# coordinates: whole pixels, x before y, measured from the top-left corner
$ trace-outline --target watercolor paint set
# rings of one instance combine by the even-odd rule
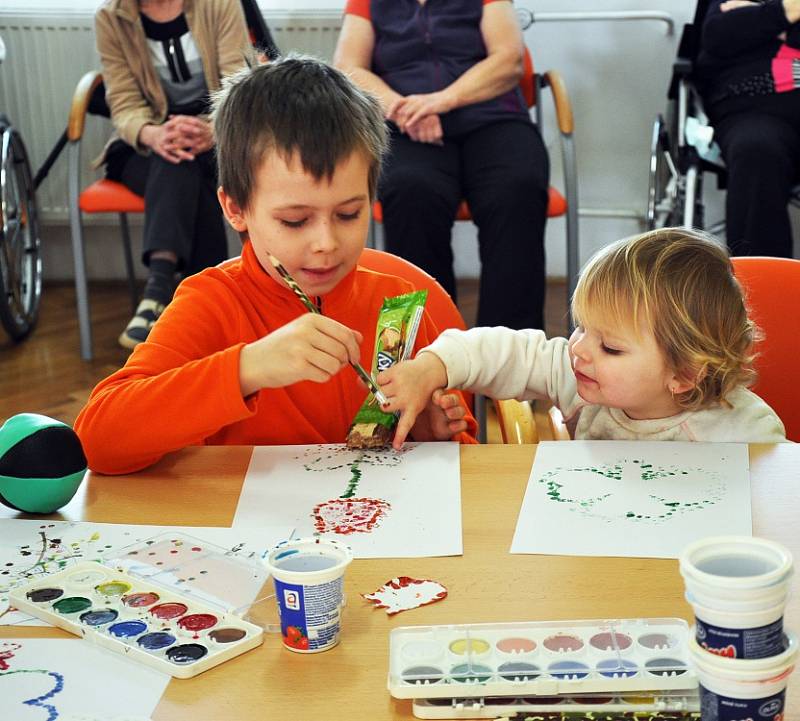
[[[494,718],[501,715],[529,712],[553,713],[580,712],[666,712],[689,713],[699,711],[697,679],[690,666],[688,649],[689,627],[681,618],[656,619],[586,620],[401,627],[391,630],[388,688],[394,698],[413,699],[413,713],[420,718]]]
[[[263,587],[268,575],[259,558],[241,558],[230,552],[181,534],[169,534],[121,550],[100,563],[92,561],[80,562],[17,587],[8,597],[12,606],[62,629],[178,678],[189,678],[260,645],[263,639],[263,626],[242,617],[270,591]]]

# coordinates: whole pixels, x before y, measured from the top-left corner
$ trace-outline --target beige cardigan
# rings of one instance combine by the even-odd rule
[[[96,43],[101,60],[107,100],[117,135],[141,153],[149,151],[137,143],[140,130],[146,124],[162,124],[167,117],[167,99],[149,55],[149,51],[139,13],[137,0],[107,0],[95,14]],[[201,55],[207,87],[212,91],[219,89],[221,78],[243,67],[246,59],[253,56],[242,9],[238,0],[184,0],[184,11],[188,26]],[[96,163],[104,162],[105,151]]]

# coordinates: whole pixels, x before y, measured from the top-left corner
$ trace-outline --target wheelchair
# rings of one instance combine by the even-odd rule
[[[654,122],[651,139],[646,221],[648,229],[675,226],[704,229],[705,222],[702,192],[705,172],[716,176],[718,187],[722,189],[726,183],[726,172],[717,144],[712,142],[713,132],[703,108],[702,100],[693,80],[695,64],[700,48],[700,35],[709,0],[699,0],[693,22],[684,26],[667,94],[668,103],[665,113],[657,116]],[[716,226],[713,230],[720,230],[722,226]]]
[[[38,318],[42,286],[41,246],[34,180],[23,140],[6,115],[0,113],[0,322],[13,340],[21,340],[31,332]],[[5,58],[5,47],[0,39],[0,63]]]
[[[716,178],[717,188],[723,190],[727,185],[727,171],[718,145],[713,140],[714,131],[704,110],[702,99],[694,81],[694,71],[699,50],[702,26],[711,0],[699,0],[692,23],[684,25],[667,95],[668,102],[666,112],[657,116],[654,122],[651,138],[649,176],[646,219],[648,229],[677,226],[707,230],[716,235],[724,234],[725,222],[721,221],[707,227],[702,194],[705,175],[710,174]],[[789,203],[795,207],[800,207],[800,184],[793,189]]]

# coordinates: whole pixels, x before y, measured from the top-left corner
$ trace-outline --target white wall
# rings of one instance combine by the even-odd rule
[[[653,21],[599,22],[537,22],[524,33],[538,70],[557,69],[563,75],[575,112],[575,139],[577,148],[580,206],[587,213],[621,210],[624,214],[643,216],[646,199],[650,136],[654,116],[665,109],[667,85],[682,26],[694,13],[695,0],[540,0],[534,2],[516,2],[517,6],[533,8],[537,14],[589,11],[657,10],[669,13],[675,20],[675,35],[667,36],[665,23]],[[641,225],[635,218],[595,217],[583,215],[580,221],[581,261],[585,260],[598,248],[616,238],[640,231]],[[88,229],[90,277],[119,276],[122,272],[122,262],[115,250],[117,229],[94,225]],[[301,19],[318,15],[337,17],[345,0],[276,0],[272,2],[259,1],[268,20],[276,17]],[[29,14],[68,13],[90,16],[98,0],[6,0],[0,10],[0,21],[5,14]],[[71,271],[68,228],[58,224],[46,227],[45,264],[47,277],[70,277]],[[474,228],[469,224],[458,224],[455,235],[458,274],[475,277],[479,268]],[[547,224],[548,275],[565,275],[564,220],[556,219]],[[560,155],[550,101],[545,95],[545,139],[551,154],[553,185],[563,189]],[[711,189],[707,192],[709,222],[719,218],[722,213],[717,192]],[[46,155],[47,147],[30,149],[36,165]],[[9,67],[0,67],[0,85]]]

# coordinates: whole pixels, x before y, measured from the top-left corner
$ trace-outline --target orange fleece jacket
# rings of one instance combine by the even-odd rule
[[[242,256],[185,279],[145,343],[136,347],[125,366],[97,385],[75,424],[91,469],[100,473],[119,474],[137,471],[159,460],[166,453],[191,445],[258,445],[343,443],[351,423],[368,392],[349,366],[326,383],[302,382],[281,388],[265,389],[243,399],[239,382],[239,356],[243,346],[270,333],[306,312],[297,297],[284,285],[273,280],[258,263],[250,243],[245,243]],[[377,317],[384,298],[413,291],[412,285],[404,280],[358,267],[321,300],[324,314],[363,334],[360,363],[367,368],[372,368]],[[420,326],[416,348],[427,346],[440,333],[426,313]],[[468,433],[460,434],[457,440],[473,444],[476,424],[470,415]]]

